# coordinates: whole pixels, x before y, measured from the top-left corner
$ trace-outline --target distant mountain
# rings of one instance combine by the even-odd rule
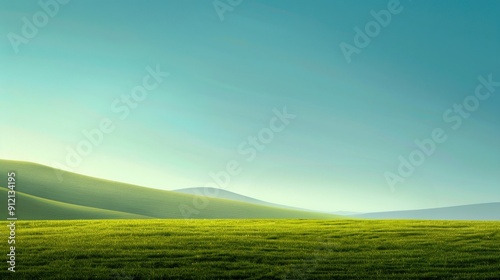
[[[221,189],[201,187],[195,187],[193,188],[188,188],[173,190],[173,192],[188,194],[195,195],[202,195],[208,197],[224,199],[254,204],[272,207],[284,208],[293,210],[308,211],[313,211],[311,210],[276,204],[260,200],[250,197],[242,195],[229,191]]]
[[[201,219],[248,218],[280,218],[333,219],[341,217],[329,214],[294,210],[268,206],[259,204],[215,198],[210,198],[207,205],[199,206],[203,199],[195,195],[155,189],[95,178],[64,171],[62,182],[58,179],[56,169],[47,166],[26,162],[0,160],[0,194],[7,199],[7,172],[16,171],[16,217],[22,220],[53,219],[116,219],[185,218],[181,211],[180,206],[190,207],[193,213],[189,218]],[[7,217],[7,207],[0,209],[0,218]]]
[[[347,216],[361,215],[365,213],[356,212],[346,211],[336,211],[334,212],[330,212],[330,214],[340,215]]]
[[[448,207],[417,210],[382,212],[370,213],[359,215],[355,215],[354,217],[364,218],[387,219],[414,219],[437,220],[500,220],[500,202],[498,203],[489,203],[468,205]]]

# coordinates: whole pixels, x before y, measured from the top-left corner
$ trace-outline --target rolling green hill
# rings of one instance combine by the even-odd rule
[[[121,212],[76,205],[51,200],[37,197],[19,192],[17,191],[16,198],[21,214],[17,215],[19,218],[28,219],[77,219],[81,217],[87,217],[90,219],[137,219],[149,218],[150,217],[134,214]],[[7,190],[4,188],[0,188],[0,193],[3,197],[7,197]]]
[[[6,198],[7,172],[16,171],[16,187],[17,195],[16,202],[17,218],[22,219],[101,219],[128,218],[132,219],[143,218],[186,218],[179,209],[179,205],[186,205],[199,211],[188,218],[316,218],[320,219],[329,218],[339,218],[339,216],[321,213],[291,210],[215,198],[202,198],[209,201],[205,208],[195,209],[193,201],[201,201],[198,196],[142,187],[85,176],[68,172],[64,173],[62,182],[59,180],[53,168],[33,163],[14,161],[0,160],[0,183],[2,194]],[[7,216],[6,207],[2,207],[2,216]]]

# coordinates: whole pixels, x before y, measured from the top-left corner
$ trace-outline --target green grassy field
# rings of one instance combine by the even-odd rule
[[[190,218],[302,218],[329,219],[341,218],[338,216],[322,213],[293,210],[259,205],[216,198],[210,198],[155,189],[79,175],[69,172],[63,172],[61,181],[57,176],[58,172],[53,168],[33,163],[14,161],[0,160],[0,196],[7,197],[7,172],[16,171],[16,189],[17,193],[16,204],[18,208],[16,213],[18,218],[23,220],[74,219],[133,219],[156,218],[187,218],[181,211],[179,206],[185,205],[196,211]],[[7,218],[7,206],[0,211],[2,218]],[[196,205],[204,206],[198,209]]]
[[[0,279],[341,279],[500,279],[500,222],[395,221],[347,220],[149,220],[24,221],[19,221],[17,227],[17,253],[16,274],[8,272],[6,262],[0,273]],[[2,235],[7,236],[4,221]],[[5,241],[4,254],[9,249]]]

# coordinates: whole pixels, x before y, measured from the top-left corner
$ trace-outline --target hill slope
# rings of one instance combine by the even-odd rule
[[[500,203],[487,203],[481,204],[468,205],[449,207],[428,209],[416,210],[400,211],[384,212],[370,213],[359,215],[355,215],[355,217],[364,218],[387,219],[415,219],[438,220],[500,220]]]
[[[150,217],[128,213],[95,208],[70,204],[32,196],[21,192],[16,192],[16,202],[17,208],[21,209],[16,215],[16,217],[22,220],[28,219],[37,220],[62,219],[79,219],[83,216],[89,219],[141,219],[150,218]],[[0,195],[7,198],[7,189],[3,188],[0,188]]]
[[[18,193],[18,198],[16,202],[17,214],[20,219],[83,219],[106,218],[187,218],[182,213],[179,207],[185,205],[194,209],[193,202],[203,201],[198,196],[148,188],[85,176],[68,172],[64,172],[63,181],[58,180],[55,169],[34,163],[0,160],[0,185],[5,192],[6,188],[7,176],[8,171],[16,171],[16,189]],[[205,199],[209,203],[206,207],[199,209],[189,218],[338,218],[339,216],[313,212],[300,211],[264,206],[215,198]],[[3,216],[7,215],[5,207],[2,211]]]

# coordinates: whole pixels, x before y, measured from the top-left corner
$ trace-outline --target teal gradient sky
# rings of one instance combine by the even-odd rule
[[[243,171],[225,189],[267,201],[318,210],[375,211],[412,209],[500,201],[500,87],[454,131],[443,119],[443,113],[475,92],[479,76],[492,75],[494,81],[500,81],[500,1],[401,1],[402,11],[364,48],[347,63],[338,45],[342,42],[352,44],[356,26],[363,28],[372,18],[369,11],[385,9],[389,1],[244,1],[220,20],[210,0],[196,1],[69,1],[32,39],[15,53],[7,36],[10,32],[21,34],[22,19],[42,10],[36,1],[0,1],[0,33],[3,37],[0,53],[0,158],[30,161],[64,168],[68,147],[73,147],[84,138],[82,131],[97,128],[103,118],[110,118],[117,127],[77,167],[65,169],[84,174],[168,190],[201,186],[212,181],[208,173],[224,170],[227,161],[240,161]],[[385,171],[396,172],[400,156],[407,157],[416,147],[413,140],[427,138],[439,126],[449,138],[408,178],[392,192],[384,177]],[[274,107],[298,115],[283,132],[276,134],[274,140],[249,163],[238,151],[238,145],[268,126]],[[143,81],[147,67],[157,67],[171,75],[122,121],[110,105]]]

